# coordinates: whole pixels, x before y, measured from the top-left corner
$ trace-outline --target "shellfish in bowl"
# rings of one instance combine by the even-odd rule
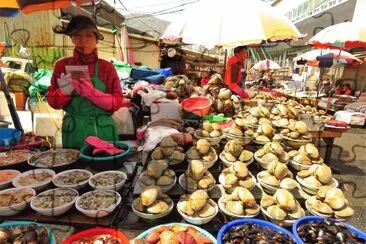
[[[289,160],[289,157],[287,153],[283,148],[280,143],[276,142],[270,142],[266,144],[265,143],[264,147],[256,151],[254,155],[255,160],[257,161],[262,168],[267,169],[270,162],[276,161],[280,162],[284,164],[287,164]]]
[[[175,184],[177,180],[176,174],[173,170],[168,168],[168,164],[164,161],[151,161],[148,165],[146,170],[140,175],[139,179],[140,187],[145,188],[152,185],[158,186],[160,188],[161,192],[165,193],[169,191]]]
[[[192,160],[189,164],[188,169],[186,172],[179,177],[179,183],[182,188],[188,192],[191,193],[197,190],[208,190],[212,189],[215,185],[216,181],[212,175],[207,169],[203,163],[199,160]]]
[[[223,151],[220,155],[220,159],[224,162],[225,165],[229,167],[235,163],[236,162],[240,162],[244,163],[248,165],[253,162],[253,153],[249,151],[244,149],[244,144],[241,140],[233,139],[235,140],[231,140],[226,143]]]
[[[254,188],[256,184],[256,180],[254,176],[249,172],[246,164],[241,162],[235,162],[233,165],[223,170],[219,177],[219,181],[220,183],[224,188],[226,192],[231,193],[236,187],[240,186],[250,190]]]

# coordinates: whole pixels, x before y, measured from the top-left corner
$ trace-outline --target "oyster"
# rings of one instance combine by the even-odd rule
[[[190,197],[189,202],[193,210],[198,211],[202,209],[207,204],[209,197],[206,191],[202,190],[198,190],[194,192],[193,192],[191,196]]]

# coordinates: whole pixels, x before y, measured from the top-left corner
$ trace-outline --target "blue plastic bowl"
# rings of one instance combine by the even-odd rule
[[[16,129],[8,128],[0,128],[0,146],[9,146],[18,144],[21,136],[22,134],[22,132]]]
[[[295,241],[295,239],[291,232],[277,225],[270,222],[258,219],[253,218],[249,218],[247,219],[240,219],[232,221],[222,226],[218,233],[217,238],[217,244],[222,244],[222,240],[225,233],[232,227],[248,223],[256,224],[263,227],[267,227],[275,231],[279,231],[285,234],[290,237],[292,237]]]
[[[297,232],[297,228],[301,225],[307,223],[311,221],[320,221],[325,219],[324,217],[316,216],[307,216],[300,218],[293,224],[292,231],[293,232],[296,243],[302,244],[304,243],[299,236]],[[353,233],[366,240],[366,233],[344,222],[340,222],[345,226]]]
[[[56,242],[55,237],[50,229],[44,225],[38,223],[27,221],[10,221],[8,222],[7,222],[0,224],[0,228],[11,228],[17,226],[22,226],[26,225],[35,224],[38,226],[42,226],[46,228],[48,233],[49,244],[56,244]]]

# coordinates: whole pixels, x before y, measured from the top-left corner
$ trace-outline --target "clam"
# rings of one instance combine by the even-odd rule
[[[176,163],[180,163],[184,161],[184,153],[183,153],[179,151],[174,151],[169,158],[172,161]]]
[[[298,184],[296,180],[289,178],[285,178],[281,180],[280,184],[280,188],[284,189],[291,190],[299,186],[298,185]]]
[[[255,183],[253,179],[252,178],[251,176],[250,178],[249,178],[246,180],[239,180],[239,185],[248,189],[250,189],[254,187]]]
[[[225,205],[226,210],[234,214],[239,215],[243,215],[244,213],[244,209],[243,204],[239,201],[227,201]]]
[[[342,208],[345,206],[346,202],[345,197],[343,193],[340,189],[336,188],[333,188],[326,192],[324,202],[326,203],[332,208],[337,210]]]
[[[322,185],[320,181],[318,181],[318,179],[314,176],[308,176],[310,177],[306,177],[304,180],[304,183],[314,188],[320,188]]]
[[[275,168],[274,171],[273,175],[279,180],[281,180],[285,178],[289,172],[289,171],[286,165],[281,163],[278,163]]]
[[[210,135],[210,133],[209,132],[205,130],[201,130],[200,133],[201,137],[209,137]]]
[[[304,153],[301,152],[299,153],[295,156],[293,157],[293,161],[294,161],[301,164],[306,165],[311,165],[312,163],[311,159]]]
[[[144,206],[149,206],[153,204],[156,200],[160,192],[159,188],[155,186],[151,186],[144,188],[140,195],[141,199],[141,204]]]
[[[290,157],[291,159],[295,157],[299,152],[296,150],[292,150],[288,152],[289,159]]]
[[[236,118],[234,122],[235,122],[235,125],[241,128],[246,129],[247,127],[247,126],[244,119],[240,118]]]
[[[247,150],[243,150],[240,155],[239,158],[240,161],[242,162],[246,162],[250,161],[253,157],[253,153]]]
[[[280,143],[276,142],[272,142],[271,144],[270,142],[270,152],[276,155],[280,155],[284,153],[284,150]]]
[[[202,125],[202,128],[209,133],[213,131],[214,130],[212,124],[208,121],[204,121]]]
[[[230,140],[225,146],[225,151],[231,153],[235,158],[239,157],[243,150],[243,145],[241,141],[237,140]]]
[[[198,185],[196,181],[191,177],[186,175],[184,178],[185,180],[185,184],[187,188],[194,189],[194,190],[198,189]]]
[[[282,141],[283,138],[281,134],[275,134],[272,139],[273,142],[278,142],[278,143]]]
[[[225,184],[227,185],[231,185],[231,186],[237,183],[238,182],[238,178],[233,174],[229,174],[225,175]]]
[[[275,199],[279,206],[284,209],[290,211],[294,211],[296,208],[296,202],[294,196],[288,190],[284,189],[280,189],[278,190],[277,190],[274,196]]]
[[[264,195],[262,198],[260,203],[262,207],[266,208],[272,205],[276,204],[276,199],[275,201],[274,197],[268,195]]]
[[[174,179],[171,177],[163,175],[164,176],[159,177],[156,182],[156,185],[162,186],[166,186],[170,185],[174,183]]]
[[[226,160],[230,162],[235,162],[236,160],[236,159],[231,153],[227,152],[224,154]]]
[[[312,205],[311,203],[311,208],[320,213],[326,215],[331,216],[333,214],[333,210],[332,209],[329,205],[318,200],[316,200]]]
[[[306,177],[310,176],[309,171],[307,170],[301,170],[303,171],[299,171],[297,174],[298,176],[302,178],[306,178]]]
[[[263,157],[267,152],[264,148],[259,149],[257,152],[256,150],[256,155],[259,157]]]
[[[270,113],[268,109],[264,107],[260,107],[259,114],[260,112],[260,117],[268,118],[270,117]]]
[[[199,179],[198,186],[202,189],[206,189],[210,188],[214,183],[215,185],[215,182],[213,178],[209,176],[204,176],[200,181]]]
[[[301,135],[297,132],[291,132],[287,134],[287,136],[293,139],[298,139],[300,136]]]
[[[314,144],[309,143],[304,146],[304,150],[308,156],[312,159],[317,159],[319,156],[319,152],[317,148],[316,148]]]
[[[289,213],[288,214],[289,217],[293,219],[297,219],[302,217],[305,216],[305,212],[303,208],[297,203],[295,210]]]
[[[243,136],[243,134],[242,130],[236,127],[232,127],[231,129],[230,127],[229,133],[236,136]]]
[[[213,130],[218,131],[222,130],[221,129],[221,128],[220,124],[216,123],[212,123],[211,125],[212,125]]]
[[[147,208],[147,212],[151,214],[157,214],[162,213],[168,211],[169,207],[169,205],[165,202],[160,200],[158,201],[157,201],[151,205],[151,206]]]
[[[252,137],[254,134],[253,130],[249,129],[247,129],[244,134],[247,136]]]
[[[295,129],[298,133],[303,134],[307,132],[307,126],[305,122],[301,121],[297,121],[295,124]]]
[[[276,122],[276,123],[278,127],[284,127],[288,126],[289,122],[288,119],[284,118],[281,119]]]
[[[164,156],[160,147],[156,148],[153,152],[151,156],[153,158],[151,159],[158,160],[163,159],[164,157]]]
[[[197,141],[196,148],[197,149],[199,153],[204,154],[204,155],[208,153],[211,147],[210,143],[207,141],[203,139],[201,139]]]
[[[272,175],[268,175],[270,176],[266,176],[262,178],[263,183],[273,186],[277,186],[276,187],[280,185],[280,181],[274,176]]]
[[[189,165],[189,169],[190,175],[193,179],[198,180],[200,180],[206,172],[207,170],[201,161],[197,160],[192,160],[190,164]]]
[[[201,156],[197,149],[195,147],[191,147],[187,152],[187,158],[193,160],[191,159],[195,159],[197,160],[201,158]]]
[[[191,205],[190,202],[191,201],[183,201],[181,202],[177,205],[180,211],[190,216],[194,215],[194,210]]]
[[[255,206],[249,208],[245,208],[245,214],[248,215],[256,215],[260,210],[260,206],[259,208],[258,204],[253,205]]]
[[[201,210],[205,206],[208,201],[209,197],[206,191],[202,190],[198,190],[194,192],[193,192],[190,197],[189,201],[191,206],[193,210],[197,211]]]
[[[142,198],[139,198],[134,201],[133,202],[133,207],[139,212],[144,212],[145,208],[146,207],[142,204],[141,199]]]
[[[268,153],[264,155],[261,159],[266,162],[269,163],[274,161],[278,161],[279,160],[277,156],[278,155],[276,155],[272,153]]]
[[[330,167],[329,167],[325,165],[319,165],[319,166],[316,170],[315,175],[320,182],[324,184],[329,184],[332,180],[332,173]]]
[[[163,175],[171,177],[174,177],[175,176],[175,172],[171,169],[166,169],[163,173]]]
[[[244,163],[239,162],[235,162],[232,167],[232,168],[234,172],[234,173],[237,177],[244,178],[247,176],[248,176],[249,171],[248,170],[247,165]]]
[[[142,184],[146,185],[144,186],[155,185],[156,180],[154,180],[156,179],[146,174],[145,174],[141,176],[141,180]]]
[[[215,130],[213,131],[208,135],[212,138],[219,137],[221,134],[219,131]]]
[[[262,134],[268,137],[271,137],[274,131],[274,129],[268,124],[262,124],[260,128],[261,128],[261,132],[264,133]]]
[[[265,118],[260,118],[259,120],[259,124],[269,124],[270,126],[271,122],[269,119]]]
[[[167,137],[161,140],[163,141],[160,142],[160,146],[162,153],[166,156],[170,156],[174,151],[174,149],[177,145],[175,141],[170,137]]]
[[[267,209],[268,214],[273,218],[277,220],[281,220],[280,221],[285,219],[287,215],[285,211],[283,209],[282,210],[280,206],[276,205],[271,205],[273,206],[269,206]]]
[[[247,189],[243,187],[237,187],[236,189],[235,187],[233,194],[235,194],[236,193],[240,201],[247,207],[252,207],[256,205],[256,202],[254,197],[251,192]]]
[[[320,188],[319,189],[317,193],[317,197],[321,199],[324,199],[326,195],[326,194],[330,189],[334,188],[334,186],[328,185],[327,186],[323,186]]]
[[[260,135],[255,138],[257,141],[265,143],[270,142],[270,140],[267,136],[263,135]]]
[[[198,216],[202,218],[204,218],[214,215],[216,211],[215,209],[216,208],[211,205],[212,204],[207,203],[198,213]]]
[[[339,211],[334,211],[335,217],[338,218],[347,218],[351,217],[354,213],[354,210],[352,208],[348,207],[345,208]]]
[[[156,162],[157,161],[153,161],[149,163],[147,167],[147,175],[152,177],[156,179],[160,177],[163,173],[164,170],[166,169],[164,165]]]
[[[260,108],[258,107],[252,107],[249,111],[250,114],[255,117],[261,117]]]

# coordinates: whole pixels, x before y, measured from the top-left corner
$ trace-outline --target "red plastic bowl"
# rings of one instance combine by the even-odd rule
[[[212,102],[209,98],[203,97],[190,97],[192,98],[187,98],[182,101],[181,105],[182,109],[196,114],[200,116],[203,116],[209,114],[212,103]]]
[[[80,239],[94,236],[99,235],[108,234],[119,239],[120,240],[122,244],[128,244],[129,242],[128,238],[121,232],[115,229],[109,228],[103,228],[98,227],[94,228],[79,232],[69,237],[61,243],[64,244],[71,244],[76,241],[80,240]]]

